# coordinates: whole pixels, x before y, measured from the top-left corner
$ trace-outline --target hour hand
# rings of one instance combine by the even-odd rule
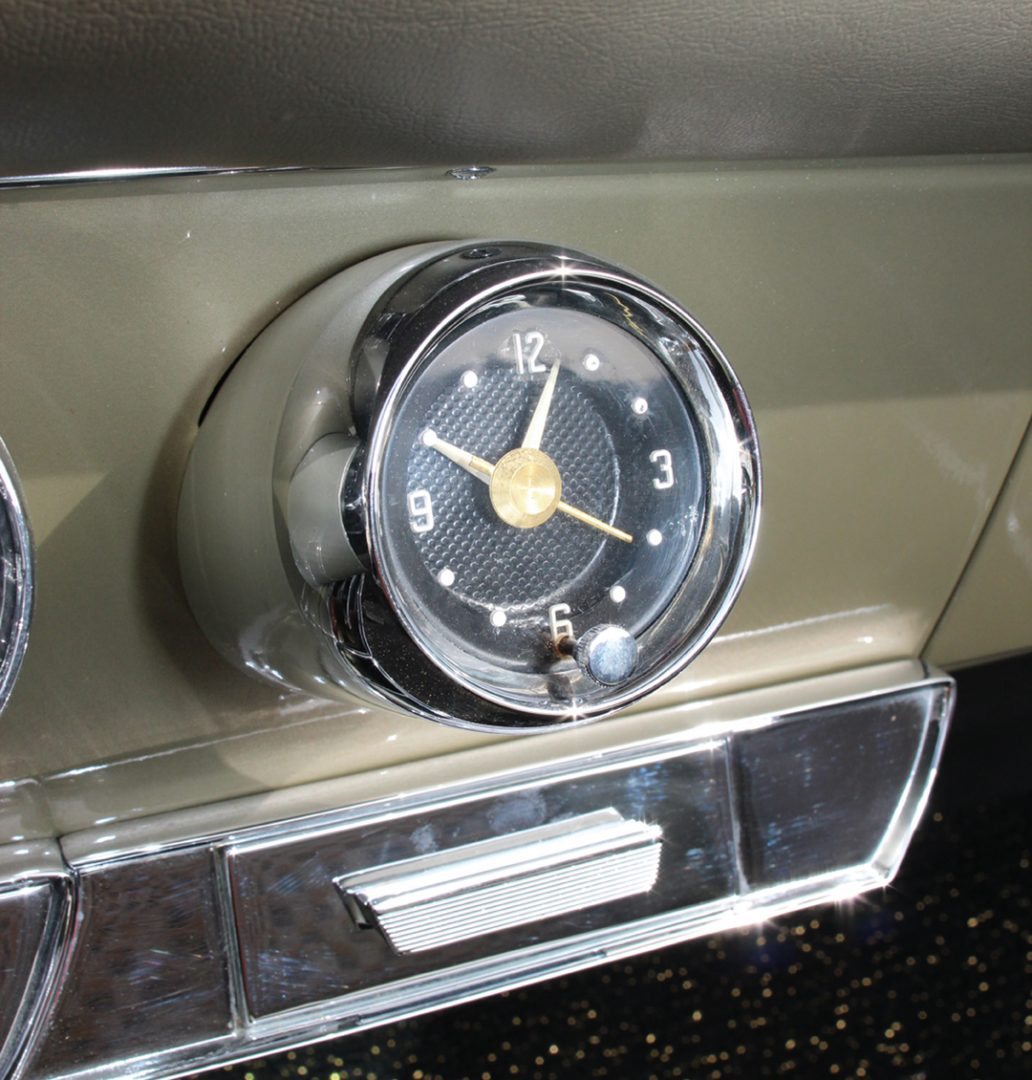
[[[486,460],[439,438],[432,429],[427,428],[421,435],[421,440],[424,446],[436,450],[468,472],[485,482],[489,482],[496,466]]]
[[[556,507],[557,510],[579,521],[626,543],[633,543],[634,539],[632,535],[618,528],[563,501],[559,501]]]

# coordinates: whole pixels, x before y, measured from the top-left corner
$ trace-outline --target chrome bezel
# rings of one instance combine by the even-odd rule
[[[0,571],[4,576],[4,589],[0,596],[0,711],[4,708],[19,672],[28,641],[34,590],[34,572],[31,534],[14,466],[4,442],[0,438]],[[6,603],[8,584],[13,594],[13,602]]]
[[[728,613],[743,581],[754,548],[760,501],[760,467],[756,429],[741,386],[716,343],[690,314],[655,288],[615,267],[578,253],[529,243],[478,243],[434,259],[399,284],[372,314],[354,359],[355,417],[367,429],[368,447],[362,484],[366,510],[364,538],[377,588],[351,588],[347,622],[358,632],[361,648],[344,650],[349,662],[393,701],[439,720],[469,728],[530,730],[587,722],[631,704],[680,672],[714,635]],[[466,673],[434,652],[418,626],[383,554],[386,528],[381,502],[382,464],[400,403],[416,376],[443,343],[510,294],[526,288],[557,285],[589,293],[595,303],[590,312],[637,336],[667,367],[680,386],[696,422],[707,460],[707,508],[699,545],[686,576],[666,611],[637,638],[644,656],[656,656],[643,675],[584,706],[545,701],[533,708],[475,683]],[[690,627],[684,634],[671,633],[671,625]]]

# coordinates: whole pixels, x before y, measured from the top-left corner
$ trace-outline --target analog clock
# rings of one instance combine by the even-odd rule
[[[268,614],[237,629],[229,651],[259,672],[292,684],[366,692],[437,719],[490,728],[539,728],[588,720],[630,703],[682,669],[714,633],[739,589],[751,552],[758,512],[759,466],[755,432],[741,387],[713,341],[676,302],[630,274],[582,255],[529,243],[478,244],[402,253],[351,284],[353,294],[379,294],[343,315],[329,311],[341,281],[317,302],[296,305],[276,322],[294,323],[257,341],[258,361],[240,360],[246,383],[235,393],[232,375],[208,418],[225,453],[227,429],[236,458],[252,460],[268,424],[239,412],[271,413],[267,386],[286,384],[267,484],[283,570],[301,619]],[[185,528],[188,585],[201,579],[188,559],[205,560],[204,527],[226,542],[226,523],[196,518],[198,490],[204,502],[230,462],[205,452],[204,426],[191,467]],[[293,623],[311,635],[319,663],[308,679],[291,678]],[[221,619],[215,601],[192,592],[202,623]],[[276,361],[277,351],[307,340],[307,353]],[[215,569],[210,557],[201,569],[209,581]]]

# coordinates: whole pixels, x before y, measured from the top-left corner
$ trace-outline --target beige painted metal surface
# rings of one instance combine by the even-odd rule
[[[38,606],[22,677],[0,722],[0,780],[40,776],[58,831],[447,754],[492,739],[358,706],[352,711],[275,691],[232,670],[207,645],[185,608],[174,547],[176,506],[183,469],[204,403],[233,358],[285,305],[337,270],[378,251],[418,241],[495,235],[569,245],[631,268],[674,295],[711,331],[734,365],[756,411],[765,466],[764,514],[753,571],[719,640],[649,707],[920,654],[977,541],[1024,432],[1032,402],[1030,276],[1032,163],[1003,160],[626,170],[507,170],[473,183],[413,172],[191,178],[0,193],[0,428],[19,467],[38,546]],[[528,751],[548,757],[547,735]]]
[[[927,652],[932,662],[955,666],[981,656],[1002,656],[1032,647],[1032,434],[1031,430],[1026,437],[997,505],[960,584],[930,642]]]

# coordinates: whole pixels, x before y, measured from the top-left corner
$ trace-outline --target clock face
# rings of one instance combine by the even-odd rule
[[[597,679],[579,665],[572,646],[595,627],[617,627],[636,639],[669,604],[691,565],[705,511],[702,452],[685,396],[659,359],[643,343],[610,322],[566,304],[572,298],[545,287],[489,313],[444,345],[415,375],[398,410],[383,462],[381,511],[385,544],[380,561],[406,606],[418,640],[452,672],[462,672],[485,690],[533,706],[572,708],[600,694]],[[616,684],[633,679],[636,662]]]
[[[449,309],[436,293],[428,306],[439,306],[407,339],[404,333],[376,342],[388,356],[378,394],[358,419],[368,441],[363,478],[367,542],[374,578],[347,592],[355,610],[335,621],[361,626],[362,647],[399,691],[466,721],[487,726],[527,726],[583,720],[628,703],[678,671],[711,634],[740,577],[752,529],[744,530],[739,499],[755,490],[742,482],[741,423],[749,420],[737,384],[705,335],[688,317],[640,282],[590,267],[556,272],[555,261],[543,274],[495,276],[491,287]],[[380,325],[398,326],[397,316],[380,317]]]

